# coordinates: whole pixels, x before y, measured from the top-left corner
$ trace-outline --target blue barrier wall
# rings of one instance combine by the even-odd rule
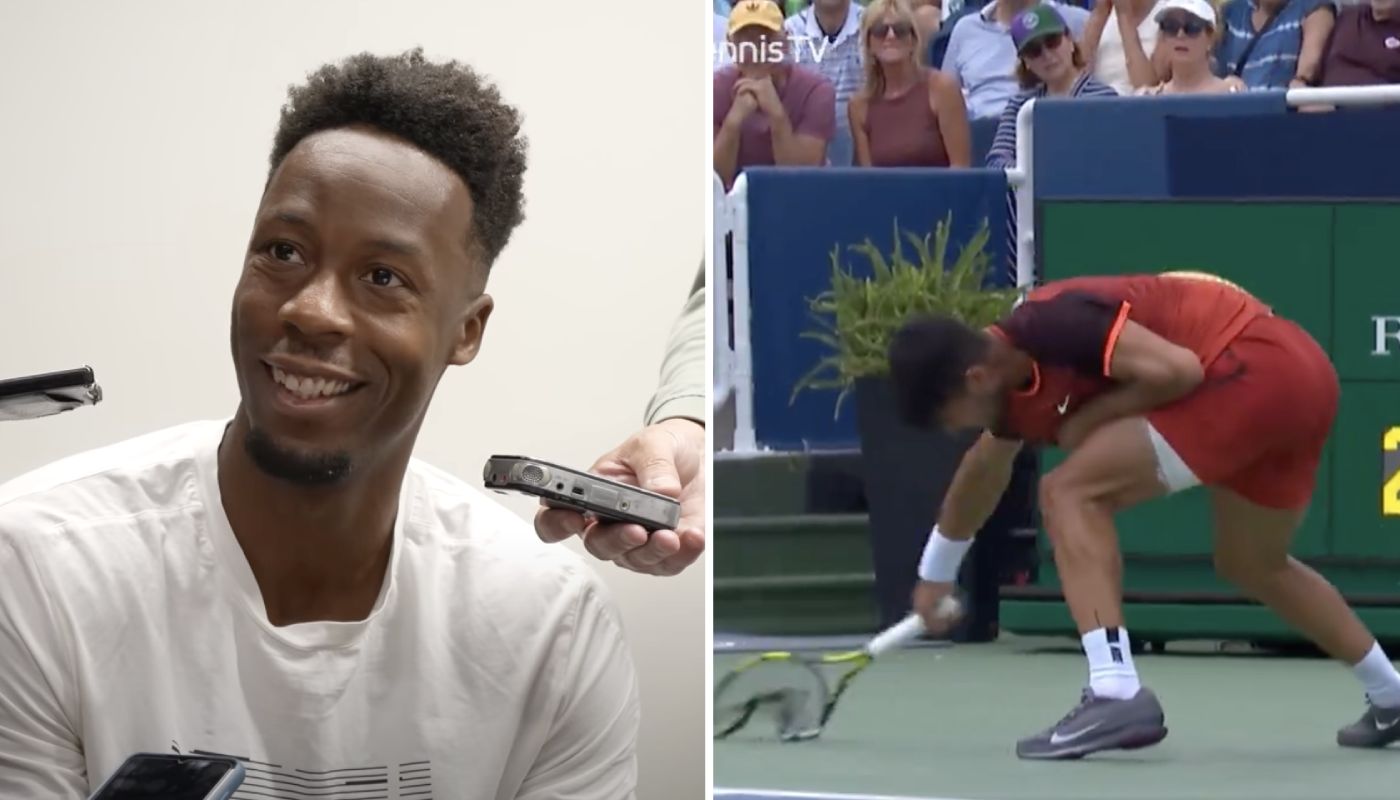
[[[1225,115],[1236,119],[1269,114],[1276,120],[1286,111],[1283,92],[1253,92],[1229,96],[1198,96],[1065,99],[1037,100],[1033,113],[1034,190],[1037,198],[1082,199],[1166,197],[1169,192],[1167,153],[1170,121],[1174,133]],[[1200,155],[1213,161],[1241,158],[1242,142],[1225,138],[1216,153]]]
[[[1319,114],[1289,112],[1282,91],[1189,97],[1060,99],[1038,101],[1033,113],[1035,189],[1036,199],[1113,199],[1278,197],[1295,199],[1390,198],[1400,196],[1400,160],[1389,157],[1400,138],[1400,108],[1358,109]]]
[[[893,249],[894,225],[920,236],[931,233],[950,212],[953,224],[947,256],[952,259],[985,221],[993,232],[986,251],[994,264],[1006,264],[1006,182],[1001,171],[928,169],[753,169],[746,170],[748,184],[751,321],[750,338],[753,361],[755,437],[760,446],[780,450],[832,449],[856,446],[853,400],[849,399],[834,420],[836,391],[805,391],[789,406],[791,394],[799,379],[826,354],[822,345],[799,336],[814,325],[808,311],[808,300],[829,288],[833,249],[842,248],[841,263],[859,274],[869,266],[863,256],[851,256],[846,248],[869,239],[886,254]]]

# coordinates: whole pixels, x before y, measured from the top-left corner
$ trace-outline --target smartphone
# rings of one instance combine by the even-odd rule
[[[139,753],[128,758],[87,800],[228,800],[244,781],[245,771],[241,761],[225,756]]]
[[[484,470],[484,481],[487,487],[501,493],[515,492],[539,497],[552,507],[573,509],[582,513],[590,513],[606,521],[638,524],[649,532],[660,530],[674,530],[680,519],[680,504],[674,499],[627,484],[529,457],[509,455],[493,455],[487,460]]]
[[[45,417],[102,402],[102,391],[89,366],[78,369],[0,380],[0,421],[7,421]]]

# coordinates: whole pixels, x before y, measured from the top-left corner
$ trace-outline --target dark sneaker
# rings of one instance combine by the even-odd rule
[[[1339,730],[1337,736],[1337,743],[1344,747],[1367,748],[1381,748],[1400,740],[1400,708],[1380,708],[1371,703],[1368,698],[1367,709],[1358,721]]]
[[[1076,759],[1098,751],[1118,749],[1128,750],[1151,746],[1163,740],[1168,732],[1164,724],[1164,712],[1156,696],[1148,689],[1142,687],[1134,697],[1124,700],[1097,697],[1088,689],[1084,690],[1080,703],[1055,725],[1036,735],[1017,742],[1016,754],[1022,759]]]

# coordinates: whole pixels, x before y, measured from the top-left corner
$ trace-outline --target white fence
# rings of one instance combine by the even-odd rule
[[[714,248],[716,265],[714,297],[715,319],[715,350],[714,401],[716,409],[732,398],[734,405],[734,432],[732,453],[739,455],[757,453],[753,419],[754,405],[749,323],[751,307],[749,294],[747,180],[742,173],[727,194],[718,176],[714,177]]]

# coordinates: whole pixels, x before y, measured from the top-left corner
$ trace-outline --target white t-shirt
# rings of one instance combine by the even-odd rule
[[[188,424],[66,459],[0,486],[0,798],[80,800],[134,752],[208,751],[245,758],[247,778],[235,799],[378,797],[414,800],[616,800],[635,792],[639,703],[636,674],[617,613],[598,578],[574,553],[541,543],[527,524],[483,493],[415,459],[405,477],[385,587],[367,620],[271,626],[256,581],[225,516],[218,486],[216,453],[226,422]]]
[[[1134,93],[1129,71],[1116,9],[1110,12],[1101,35],[1094,67],[1094,77],[1113,88],[1123,97]],[[1159,0],[1138,26],[1137,31],[1144,53],[1151,61],[1159,34],[1159,27],[1155,17],[1163,2]]]

